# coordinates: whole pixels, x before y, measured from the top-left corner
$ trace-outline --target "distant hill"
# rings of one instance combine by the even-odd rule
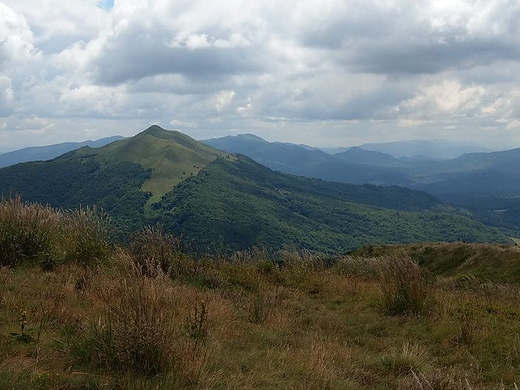
[[[466,154],[455,159],[435,162],[419,162],[413,167],[416,178],[414,183],[411,187],[423,190],[436,195],[446,197],[452,195],[456,197],[461,195],[477,197],[520,198],[520,172],[518,168],[520,164],[520,149],[499,152]]]
[[[329,253],[340,253],[368,244],[400,243],[423,241],[455,241],[460,240],[485,242],[494,241],[505,242],[509,239],[497,229],[486,226],[474,219],[471,214],[442,204],[432,195],[400,187],[358,186],[292,176],[273,171],[241,155],[233,155],[200,143],[183,134],[153,126],[134,137],[114,142],[100,148],[84,147],[46,162],[29,162],[0,169],[0,192],[4,195],[19,193],[24,199],[63,208],[97,205],[110,214],[121,234],[128,234],[145,225],[159,223],[168,231],[183,237],[198,252],[214,252],[241,249],[257,246],[275,249],[285,248],[319,250]]]
[[[485,147],[480,145],[459,143],[442,140],[412,140],[410,141],[400,141],[385,143],[372,143],[359,145],[359,147],[365,150],[378,152],[387,154],[395,158],[410,158],[432,160],[447,160],[456,158],[464,154],[478,152],[491,152]]]
[[[320,150],[293,144],[266,141],[259,137],[248,135],[237,135],[200,141],[206,144],[228,152],[244,154],[259,163],[279,172],[343,183],[358,184],[393,185],[407,185],[412,183],[404,169],[406,165],[391,157],[382,153],[370,152],[357,148],[349,150],[337,155],[330,155]]]
[[[82,142],[70,142],[57,144],[46,146],[30,147],[2,154],[0,154],[0,168],[24,162],[33,161],[43,161],[52,159],[70,151],[86,146],[93,147],[93,148],[100,147],[115,141],[123,139],[123,136],[114,136],[105,138],[94,141],[89,140]]]
[[[333,183],[312,179],[292,177],[272,171],[240,155],[235,162],[219,158],[195,177],[182,183],[156,205],[159,221],[170,230],[213,249],[244,248],[251,245],[272,247],[304,248],[335,253],[342,252],[374,242],[413,242],[426,240],[455,241],[465,239],[480,241],[492,231],[465,215],[456,210],[442,206],[432,196],[398,187],[386,188],[368,185],[362,186]]]
[[[374,166],[405,168],[410,166],[389,155],[384,153],[373,151],[366,150],[359,147],[353,147],[348,150],[334,155],[335,157],[351,164],[368,165]]]
[[[137,164],[151,172],[150,178],[143,183],[141,190],[152,194],[151,202],[159,200],[164,194],[170,191],[179,183],[189,177],[195,175],[204,167],[218,157],[228,154],[207,146],[179,132],[173,131],[167,131],[157,126],[152,126],[136,136],[108,145],[95,151],[85,147],[77,151],[77,156],[90,155],[94,152],[99,158],[104,158],[111,161],[126,161]]]

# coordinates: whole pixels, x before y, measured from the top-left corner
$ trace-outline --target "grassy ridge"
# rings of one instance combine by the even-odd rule
[[[409,255],[422,266],[436,274],[460,279],[461,283],[475,283],[489,281],[496,283],[520,283],[520,247],[508,245],[469,244],[460,242],[458,243],[434,243],[373,247],[366,247],[355,251],[351,255],[360,257],[373,256],[391,256],[403,251]]]
[[[187,178],[197,174],[202,168],[220,156],[228,156],[228,154],[217,150],[200,143],[181,133],[172,131],[167,131],[157,126],[153,126],[135,137],[110,144],[95,151],[102,157],[107,157],[116,161],[128,161],[141,165],[144,169],[151,169],[151,176],[143,183],[141,190],[153,194],[148,202],[153,203],[157,201],[166,193],[170,191],[179,183]],[[92,152],[88,148],[84,148],[80,154]]]
[[[308,253],[278,252],[275,258],[263,251],[237,252],[226,258],[209,258],[198,261],[181,252],[178,240],[156,229],[149,228],[134,236],[129,246],[111,249],[102,261],[83,261],[76,257],[57,263],[53,270],[43,270],[37,256],[47,249],[74,242],[74,229],[61,229],[63,243],[52,241],[48,247],[25,243],[36,257],[28,258],[18,253],[25,261],[7,263],[4,255],[0,269],[0,388],[65,389],[446,389],[481,389],[514,388],[520,377],[520,341],[517,335],[520,316],[520,288],[518,284],[474,280],[469,284],[456,277],[430,273],[402,250],[386,256],[347,256],[328,258]],[[16,226],[26,226],[25,232],[52,231],[70,223],[59,211],[21,202],[2,203],[0,210],[0,231],[16,231]],[[92,215],[92,245],[103,241],[106,233],[103,221]],[[507,258],[507,247],[488,246],[489,254],[493,249]],[[444,247],[432,245],[429,254],[437,250],[442,264]],[[34,215],[47,215],[43,225],[34,224]],[[475,250],[475,246],[459,243],[461,249]],[[73,216],[80,226],[82,216]],[[511,261],[500,264],[506,270]]]

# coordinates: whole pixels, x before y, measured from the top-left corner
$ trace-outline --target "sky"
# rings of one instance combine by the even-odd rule
[[[421,139],[439,139],[480,144],[502,150],[520,146],[520,0],[269,0],[253,1],[207,0],[0,0],[0,151],[118,135],[133,136],[153,124],[185,133],[198,140],[250,132],[270,141],[302,143],[320,147],[352,146],[372,142]]]

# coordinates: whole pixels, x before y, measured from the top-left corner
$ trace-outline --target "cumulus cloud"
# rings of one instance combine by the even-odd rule
[[[470,115],[481,106],[482,97],[485,93],[484,87],[476,86],[463,86],[455,80],[445,80],[441,84],[429,85],[414,98],[404,101],[400,105],[400,109],[416,118],[430,119],[440,116],[455,116]]]
[[[511,145],[520,141],[517,131],[520,118],[520,97],[517,80],[520,69],[520,2],[505,0],[353,0],[251,1],[239,0],[74,0],[68,1],[0,0],[0,141],[4,145],[25,142],[49,143],[53,140],[81,140],[94,135],[134,134],[152,123],[178,128],[199,139],[250,131],[268,139],[308,143],[322,146],[395,140],[401,138],[473,137]]]
[[[257,35],[255,23],[228,13],[229,9],[223,1],[209,2],[196,1],[189,5],[179,2],[156,1],[152,2],[135,0],[116,3],[112,27],[103,38],[102,46],[92,59],[91,65],[97,82],[107,84],[117,84],[160,75],[179,74],[189,78],[204,78],[209,79],[226,75],[258,72],[263,70],[262,53],[265,51]]]
[[[33,0],[2,0],[3,5],[9,7],[24,18],[30,26],[35,42],[39,48],[47,54],[56,53],[79,41],[87,41],[96,37],[100,31],[110,22],[109,14],[97,6],[97,0],[66,1],[56,0],[37,1]]]
[[[380,2],[359,0],[346,3],[339,2],[332,7],[328,7],[317,23],[309,17],[304,17],[300,34],[301,42],[306,45],[324,48],[334,53],[341,62],[355,71],[389,74],[435,74],[452,68],[464,69],[505,60],[520,60],[520,49],[518,42],[520,28],[517,22],[520,15],[520,3],[503,0],[489,2],[484,0],[469,1],[465,0],[443,1],[390,1],[383,7]]]
[[[0,2],[0,70],[15,65],[21,65],[31,58],[35,50],[33,43],[33,35],[25,19],[22,15],[17,14],[11,9],[4,4]]]

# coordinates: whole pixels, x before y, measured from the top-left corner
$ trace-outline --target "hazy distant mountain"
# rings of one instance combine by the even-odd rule
[[[344,152],[350,149],[352,147],[337,147],[333,148],[318,148],[321,150],[327,153],[332,155]]]
[[[82,142],[70,142],[38,147],[29,147],[14,151],[2,154],[0,154],[0,168],[19,163],[31,161],[39,161],[50,160],[70,151],[86,146],[95,147],[100,147],[115,141],[123,139],[123,136],[113,136],[93,141],[90,140]]]
[[[341,160],[352,164],[369,165],[388,167],[395,167],[404,168],[410,166],[387,154],[379,152],[365,150],[361,148],[357,147],[353,147],[348,150],[340,153],[335,154],[334,157],[341,159]]]
[[[266,141],[259,137],[248,134],[211,139],[200,141],[208,145],[232,153],[238,153],[243,154],[263,165],[280,172],[338,182],[354,184],[396,185],[405,185],[410,184],[408,173],[404,170],[405,164],[387,155],[355,148],[338,155],[331,155],[317,149],[308,146],[304,147],[300,145]]]
[[[205,144],[227,152],[243,154],[263,165],[282,172],[300,175],[309,176],[307,169],[311,169],[323,164],[332,163],[337,161],[334,157],[327,154],[322,151],[309,147],[303,147],[298,145],[276,142],[269,142],[259,137],[249,134],[240,134],[240,135],[204,140],[200,141]]]
[[[483,146],[475,144],[468,144],[458,143],[441,140],[414,140],[410,141],[401,141],[386,143],[371,143],[358,146],[365,150],[384,153],[396,158],[419,158],[443,160],[456,158],[464,154],[476,152],[490,152],[491,150]]]
[[[508,151],[465,154],[456,158],[437,160],[432,157],[445,158],[451,154],[457,154],[471,147],[440,141],[409,141],[384,144],[368,144],[361,147],[353,147],[343,152],[331,155],[319,150],[305,148],[292,144],[268,142],[259,137],[248,134],[206,140],[201,142],[231,153],[241,153],[272,169],[287,173],[333,181],[356,184],[402,185],[440,195],[448,193],[467,193],[508,196],[519,193],[520,181],[514,180],[520,172],[520,148]],[[364,149],[370,147],[388,151],[402,156],[398,158],[382,152]],[[416,154],[415,157],[402,157],[413,153],[422,153],[422,157]]]
[[[466,154],[455,159],[426,163],[418,163],[415,167],[418,177],[415,188],[420,188],[436,195],[457,194],[465,194],[473,196],[497,196],[503,198],[520,198],[520,148],[507,151],[484,153],[476,153]]]

